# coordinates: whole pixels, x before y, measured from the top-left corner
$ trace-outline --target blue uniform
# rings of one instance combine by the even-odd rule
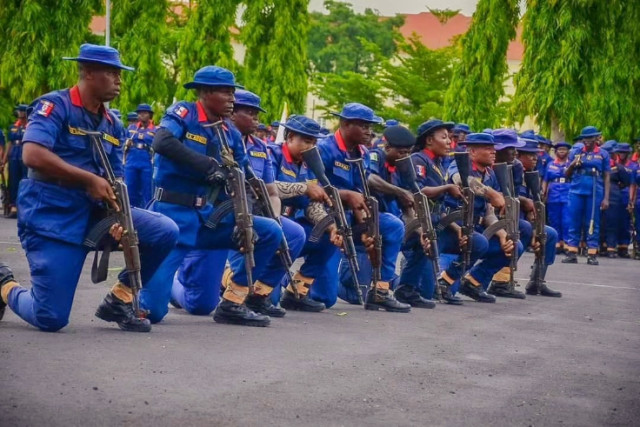
[[[573,161],[576,156],[581,156],[582,166],[574,168],[569,191],[569,201],[568,206],[570,221],[567,243],[567,249],[571,252],[577,252],[578,247],[583,229],[587,240],[588,254],[596,255],[599,243],[600,223],[600,207],[604,194],[604,174],[610,173],[610,158],[608,153],[596,146],[591,152],[587,152],[585,148],[570,155],[569,162]],[[589,234],[590,221],[593,221],[593,231]],[[590,217],[595,203],[595,209],[593,218]]]
[[[425,149],[417,153],[412,154],[412,160],[416,171],[417,181],[420,188],[441,186],[447,184],[447,177],[443,162],[450,157],[440,158],[436,157],[431,151]],[[412,253],[404,253],[407,263],[400,280],[404,283],[410,283],[414,280],[412,276],[419,270],[421,279],[420,288],[421,295],[426,298],[431,298],[435,287],[432,265],[423,253],[421,256],[417,250]],[[458,282],[464,273],[462,269],[459,242],[457,235],[451,228],[447,228],[438,234],[438,248],[441,254],[452,254],[454,258],[445,269],[445,273],[451,281]],[[470,268],[474,263],[483,256],[487,249],[488,242],[480,233],[474,232],[471,239],[472,243],[471,264],[466,268]],[[436,199],[429,199],[436,204],[432,207],[432,223],[437,226],[442,215],[446,213],[445,194]],[[449,207],[457,208],[457,201],[451,199]]]
[[[165,260],[147,287],[141,294],[141,304],[150,311],[149,318],[152,322],[158,322],[167,314],[174,275],[187,253],[194,249],[233,249],[229,259],[234,283],[243,287],[248,286],[244,256],[236,250],[237,246],[232,242],[232,232],[235,224],[233,214],[227,215],[215,229],[206,228],[204,224],[216,208],[209,202],[200,203],[189,206],[157,200],[153,200],[150,206],[151,210],[162,213],[173,219],[180,229],[178,245]],[[199,102],[179,102],[169,107],[162,120],[159,127],[168,130],[187,147],[203,155],[208,155],[220,162],[220,141],[211,128],[203,127],[209,122],[203,107]],[[254,217],[254,230],[258,238],[254,253],[256,264],[252,276],[271,287],[275,287],[284,273],[278,258],[275,254],[282,237],[282,230],[273,219]],[[189,196],[196,200],[206,200],[210,188],[205,179],[201,174],[166,157],[156,154],[154,165],[154,185],[160,189]],[[223,131],[227,138],[235,160],[242,167],[246,166],[248,159],[239,132],[230,126],[226,126]]]
[[[18,190],[20,181],[27,177],[27,170],[22,160],[22,144],[26,126],[26,124],[18,120],[9,129],[8,136],[8,140],[10,143],[10,151],[7,159],[9,170],[9,195],[11,204],[16,205],[18,194]]]
[[[608,251],[613,252],[618,248],[624,250],[628,247],[631,237],[630,231],[631,223],[630,213],[627,209],[629,202],[629,189],[632,182],[633,172],[631,162],[624,164],[611,160],[610,192],[609,207],[605,212],[605,240]]]
[[[363,187],[360,176],[356,168],[352,166],[345,160],[352,157],[348,151],[341,134],[339,130],[336,133],[318,142],[318,147],[329,181],[338,189],[362,192]],[[382,240],[382,255],[381,278],[382,282],[391,282],[395,275],[395,266],[402,243],[402,238],[398,237],[404,235],[404,226],[401,220],[390,213],[380,212],[379,229]],[[329,285],[324,289],[319,289],[314,286],[312,290],[312,298],[324,302],[328,306],[335,304],[335,293],[338,289],[337,282]],[[368,150],[363,146],[359,146],[359,154],[363,159],[367,177],[370,169],[370,156]],[[350,273],[346,273],[340,280],[345,288],[352,289]],[[362,245],[361,241],[357,235],[353,240],[358,247]],[[349,213],[349,219],[353,222],[353,215]],[[352,301],[352,297],[348,295],[347,300]]]
[[[636,198],[634,208],[634,224],[632,225],[635,229],[636,241],[632,243],[634,244],[634,249],[638,247],[640,240],[640,197],[638,197],[637,192],[639,189],[636,189]],[[636,162],[631,163],[632,182],[639,188],[640,188],[640,164]],[[640,252],[636,249],[633,250],[637,253]]]
[[[128,127],[128,133],[127,140],[130,141],[130,146],[126,149],[125,166],[125,179],[128,189],[132,206],[139,207],[145,207],[152,198],[152,144],[156,129],[151,121],[147,127],[143,127],[142,122],[139,122]]]
[[[17,286],[9,293],[9,305],[16,314],[34,326],[47,331],[57,331],[67,324],[74,294],[87,252],[82,243],[88,230],[100,220],[104,205],[91,199],[84,188],[65,186],[41,176],[23,179],[20,185],[18,207],[18,233],[29,263],[33,287],[29,290]],[[103,175],[103,170],[90,144],[89,138],[81,133],[79,129],[90,129],[102,132],[102,142],[116,176],[122,177],[122,145],[117,137],[122,131],[122,126],[111,113],[103,108],[100,115],[94,115],[84,109],[78,87],[44,94],[31,105],[35,109],[29,118],[29,124],[24,136],[25,143],[35,143],[50,150],[67,163],[98,175]],[[138,209],[132,209],[133,220],[140,241],[141,269],[142,283],[146,284],[164,259],[174,246],[177,239],[178,230],[174,222],[162,215]],[[129,282],[128,275],[124,271],[119,274],[119,280],[127,286]]]
[[[543,179],[547,184],[547,215],[549,224],[558,232],[559,243],[565,243],[568,239],[568,232],[570,224],[570,219],[568,211],[568,198],[570,185],[565,173],[569,163],[568,159],[561,163],[558,158],[548,164],[545,175]]]
[[[537,159],[536,168],[540,175],[540,177],[544,177],[545,174],[548,167],[550,163],[552,163],[554,159],[552,158],[548,152],[544,151],[541,152],[543,153],[539,155]]]
[[[476,263],[470,270],[468,274],[469,279],[476,285],[480,285],[485,290],[487,290],[494,275],[503,268],[510,264],[510,259],[505,256],[497,236],[493,236],[488,240],[488,244],[480,262]],[[479,169],[474,163],[469,177],[476,177],[486,186],[492,188],[497,191],[501,191],[500,187],[494,172],[491,168],[486,168],[484,172]],[[475,228],[477,232],[482,233],[484,230],[483,222],[487,211],[487,201],[483,198],[476,195],[474,202],[474,218]],[[449,182],[453,182],[452,177],[457,171],[457,166],[455,160],[450,166],[448,172]],[[447,195],[445,198],[445,202],[448,206],[457,207],[458,201]],[[524,251],[524,245],[520,241],[516,243],[518,252],[518,257],[520,257]]]
[[[199,315],[208,315],[218,304],[222,278],[229,250],[192,250],[187,254],[174,278],[171,294],[172,299],[189,313]],[[274,175],[272,161],[265,143],[256,137],[246,136],[244,142],[251,166],[257,177],[262,179],[266,184],[274,183]],[[305,234],[303,228],[287,218],[281,218],[283,232],[288,243],[291,257],[295,260],[301,250],[305,240]],[[279,286],[274,289],[272,298],[278,303]]]

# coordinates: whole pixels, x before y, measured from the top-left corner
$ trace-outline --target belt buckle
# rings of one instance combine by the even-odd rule
[[[163,194],[164,191],[162,187],[158,187],[155,192],[154,199],[158,201],[161,201]]]
[[[200,208],[204,206],[205,205],[205,201],[203,197],[196,197],[195,200],[194,205],[196,208]]]

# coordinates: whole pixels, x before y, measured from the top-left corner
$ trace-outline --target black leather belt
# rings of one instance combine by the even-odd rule
[[[66,181],[50,177],[40,172],[30,168],[28,170],[28,178],[31,179],[56,185],[67,188],[83,188],[82,184],[69,181]]]
[[[190,207],[200,208],[206,205],[207,201],[205,197],[199,196],[194,194],[177,192],[171,191],[158,187],[155,192],[154,199],[157,201],[175,204]]]
[[[580,169],[575,172],[578,175],[582,175],[598,177],[601,175],[599,171],[597,170],[590,170],[584,169]]]
[[[151,147],[149,145],[141,143],[137,143],[133,145],[135,148],[147,151],[151,151]]]

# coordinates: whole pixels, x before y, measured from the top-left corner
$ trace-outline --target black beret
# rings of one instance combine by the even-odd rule
[[[415,143],[416,138],[414,134],[408,129],[400,125],[394,125],[386,128],[383,133],[386,142],[389,146],[396,147],[412,147]]]

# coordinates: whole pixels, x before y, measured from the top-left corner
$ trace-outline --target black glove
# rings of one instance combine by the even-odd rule
[[[232,234],[232,241],[236,243],[239,248],[244,245],[246,229],[242,229],[236,226],[235,225]],[[252,242],[255,246],[258,240],[258,236],[252,228],[250,231],[252,234]]]
[[[215,159],[211,158],[211,165],[205,175],[205,180],[208,184],[213,185],[217,185],[224,184],[225,180],[225,174],[222,168],[219,164]]]

